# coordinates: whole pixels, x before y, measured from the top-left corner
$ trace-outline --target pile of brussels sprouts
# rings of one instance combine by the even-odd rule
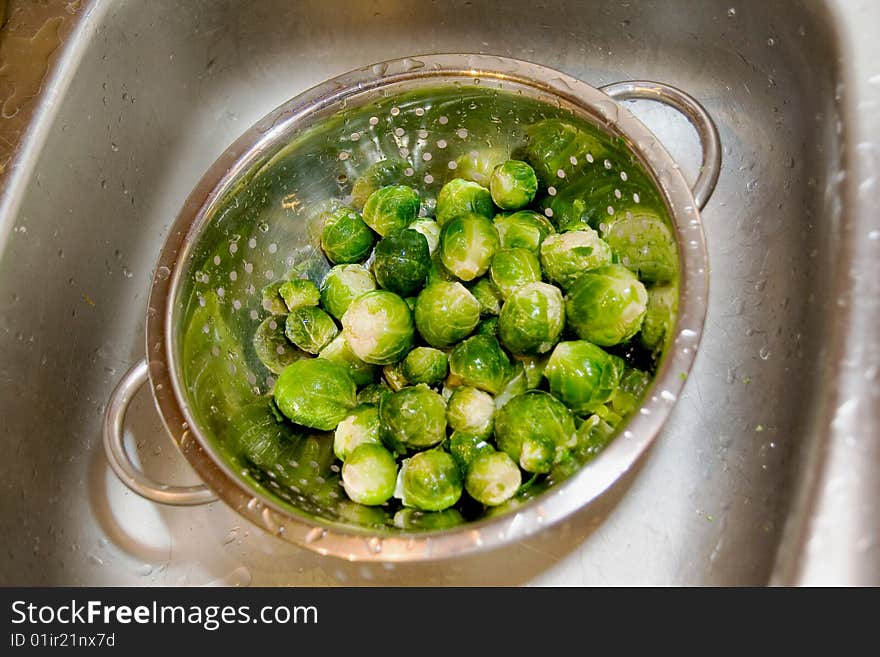
[[[348,498],[363,505],[383,505],[395,498],[404,506],[423,511],[447,510],[468,497],[489,508],[505,503],[542,475],[565,476],[596,453],[609,441],[618,423],[636,409],[651,375],[626,364],[619,346],[634,343],[647,352],[661,350],[675,302],[674,288],[659,286],[650,294],[633,269],[621,264],[620,254],[586,223],[564,231],[531,207],[541,183],[534,167],[522,160],[507,160],[488,167],[483,160],[470,173],[465,165],[440,189],[433,218],[419,216],[423,202],[417,189],[401,184],[385,184],[374,168],[356,182],[351,205],[337,204],[322,217],[321,248],[333,266],[320,285],[305,278],[277,283],[265,291],[266,302],[283,310],[283,339],[298,349],[280,368],[273,351],[261,348],[280,373],[274,387],[274,404],[287,421],[328,433],[341,467],[341,481]]]

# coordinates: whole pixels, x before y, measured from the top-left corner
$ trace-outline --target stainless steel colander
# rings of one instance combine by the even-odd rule
[[[270,113],[240,138],[208,170],[182,208],[157,262],[147,316],[146,358],[125,375],[111,396],[104,422],[104,444],[112,468],[129,488],[148,499],[171,505],[196,505],[221,498],[259,527],[319,552],[356,560],[414,560],[443,557],[492,547],[530,534],[588,504],[632,466],[657,434],[680,392],[699,343],[707,303],[708,265],[699,213],[714,188],[720,169],[720,147],[715,126],[698,102],[675,88],[654,82],[624,82],[597,89],[557,71],[514,59],[477,55],[430,55],[381,63],[345,74],[307,91]],[[243,466],[230,454],[223,434],[241,408],[271,391],[273,374],[258,364],[249,347],[254,331],[264,317],[260,289],[293,271],[316,278],[330,267],[315,244],[317,216],[327,199],[350,196],[353,182],[373,163],[383,159],[397,163],[403,179],[425,191],[423,213],[431,214],[432,196],[454,173],[459,157],[477,149],[514,147],[530,123],[551,116],[568,116],[596,127],[608,144],[607,153],[586,154],[587,164],[573,160],[570,165],[606,167],[619,178],[602,209],[609,215],[632,211],[654,197],[675,236],[679,269],[679,313],[654,379],[639,410],[598,457],[566,479],[536,491],[528,500],[453,528],[430,531],[396,527],[374,512],[345,501],[324,435],[304,439],[301,456],[289,466],[302,475],[303,485]],[[191,487],[165,486],[149,480],[131,461],[123,445],[123,418],[134,393],[148,379],[165,427],[205,484]],[[652,134],[618,101],[638,98],[658,100],[682,112],[695,126],[704,149],[701,172],[692,191],[673,160]],[[328,484],[320,497],[306,493],[309,480]],[[642,194],[632,188],[639,177],[648,183]]]

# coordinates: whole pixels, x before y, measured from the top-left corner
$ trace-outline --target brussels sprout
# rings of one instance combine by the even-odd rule
[[[495,167],[491,177],[489,186],[492,199],[499,208],[506,210],[518,210],[528,205],[534,198],[537,191],[538,184],[535,172],[527,163],[519,160],[509,160]]]
[[[448,442],[448,449],[462,473],[465,473],[474,459],[482,454],[495,452],[494,448],[484,438],[468,432],[460,431],[454,431],[451,435]]]
[[[459,156],[456,160],[455,174],[459,178],[473,182],[485,187],[489,186],[492,173],[495,167],[509,159],[507,151],[499,148],[479,150],[473,150]]]
[[[368,384],[358,392],[357,401],[359,405],[370,404],[378,406],[382,399],[394,393],[389,386],[384,382],[380,381],[375,383]]]
[[[356,405],[356,387],[345,367],[324,359],[309,358],[297,361],[289,365],[279,376],[274,389],[274,400],[283,414],[297,424],[325,431],[335,429],[338,424]]]
[[[440,226],[435,220],[424,218],[416,221],[409,225],[409,229],[417,232],[424,236],[428,245],[429,252],[432,256],[436,251],[439,245],[441,230]]]
[[[462,386],[455,389],[447,403],[446,417],[448,425],[455,431],[474,435],[486,440],[492,433],[494,424],[495,404],[493,397],[484,391],[468,386]]]
[[[383,439],[388,447],[401,454],[409,449],[421,449],[433,446],[443,441],[446,436],[446,404],[442,397],[424,384],[405,388],[381,400],[379,410],[384,432]]]
[[[470,386],[495,394],[501,391],[508,377],[511,367],[509,359],[499,344],[497,339],[490,335],[475,335],[457,344],[450,353],[449,358],[450,375],[447,384],[451,387],[462,385]]]
[[[374,235],[357,211],[350,207],[342,206],[325,216],[321,236],[321,246],[328,259],[334,264],[343,263],[356,263],[361,262],[369,256],[373,243]]]
[[[515,495],[522,482],[520,469],[507,453],[494,452],[481,454],[474,459],[469,466],[465,480],[465,488],[469,495],[479,502],[488,506],[496,506],[506,501]]]
[[[365,293],[376,289],[376,283],[370,271],[361,265],[352,264],[334,266],[328,273],[323,282],[321,290],[321,306],[336,319],[340,319],[353,301]]]
[[[376,244],[373,266],[375,278],[380,287],[403,296],[410,294],[423,287],[431,262],[426,238],[418,232],[406,229],[385,237]]]
[[[465,520],[459,511],[453,508],[449,508],[438,512],[425,512],[410,508],[403,508],[396,512],[393,518],[394,526],[401,529],[416,530],[437,530],[450,528],[464,524]]]
[[[349,498],[358,503],[370,506],[383,504],[393,496],[397,480],[398,470],[394,456],[380,444],[366,443],[356,447],[342,466],[342,481],[344,489]]]
[[[381,160],[370,165],[354,183],[352,189],[352,204],[357,208],[363,208],[371,194],[385,186],[393,185],[404,179],[404,171],[408,167],[408,163],[402,160]]]
[[[412,316],[405,301],[391,292],[380,290],[375,290],[362,295],[352,302],[342,317],[343,333],[350,348],[362,361],[382,365],[393,363],[401,359],[412,348],[414,336]]]
[[[648,297],[646,312],[639,336],[641,344],[648,349],[658,352],[664,345],[677,316],[678,294],[677,286],[660,286],[648,289]]]
[[[619,262],[632,271],[642,280],[647,283],[665,283],[677,280],[678,258],[675,240],[670,230],[660,217],[645,212],[626,216],[615,221],[604,229],[603,238],[608,244]]]
[[[418,296],[414,312],[415,324],[422,338],[430,345],[436,348],[445,348],[457,342],[471,333],[479,321],[480,313],[479,303],[465,287],[457,282],[437,282],[426,287]]]
[[[403,373],[407,380],[414,384],[424,383],[430,385],[438,384],[446,378],[448,367],[448,359],[447,354],[440,350],[428,347],[417,347],[408,353],[403,362]]]
[[[598,406],[594,411],[594,414],[601,418],[606,423],[613,428],[617,428],[621,424],[623,420],[622,416],[617,413],[608,405]]]
[[[505,347],[515,354],[527,355],[544,353],[553,348],[560,336],[565,320],[563,297],[559,289],[547,283],[536,282],[521,286],[506,299],[499,316],[499,337]]]
[[[244,406],[235,414],[225,428],[224,437],[232,451],[240,458],[263,470],[270,470],[280,463],[287,448],[294,445],[299,437],[288,422],[277,419],[274,415],[274,408],[270,400],[262,398],[258,402]]]
[[[359,405],[337,425],[334,435],[333,449],[336,457],[342,461],[346,461],[348,457],[359,445],[368,443],[381,444],[382,428],[377,407],[373,405]]]
[[[371,383],[375,377],[375,367],[363,361],[354,354],[348,345],[343,335],[339,332],[334,339],[318,354],[318,358],[323,358],[344,366],[348,369],[349,374],[356,385],[361,386]]]
[[[571,287],[566,298],[566,315],[570,325],[580,338],[601,346],[610,346],[629,340],[639,331],[645,314],[648,296],[644,285],[625,266],[612,264],[584,273]]]
[[[557,343],[543,372],[549,383],[551,393],[563,402],[575,413],[591,412],[597,407],[609,401],[619,385],[623,369],[622,360],[607,353],[599,347],[586,341],[573,341]]]
[[[284,330],[284,317],[273,315],[265,319],[258,327],[253,338],[253,344],[255,352],[260,361],[273,373],[278,374],[289,364],[304,357],[303,353],[292,345],[285,335]]]
[[[284,315],[288,313],[288,309],[283,299],[280,294],[280,289],[287,281],[280,280],[269,284],[262,289],[262,307],[267,311],[274,315]]]
[[[427,511],[441,511],[454,505],[460,498],[462,491],[462,481],[458,467],[451,455],[438,449],[434,449],[418,453],[403,462],[398,476],[397,485],[394,495],[402,501],[403,505]]]
[[[515,360],[512,366],[511,372],[501,391],[495,397],[495,404],[497,410],[505,405],[512,399],[530,390],[528,379],[526,375],[524,365],[520,360]]]
[[[441,261],[447,271],[464,281],[470,281],[485,274],[499,245],[498,233],[492,222],[484,216],[473,214],[464,214],[448,221],[442,232],[439,251]]]
[[[611,263],[612,256],[610,248],[593,229],[586,229],[551,235],[546,238],[541,247],[541,264],[548,279],[566,289],[581,275],[585,272]]]
[[[549,472],[554,462],[560,460],[575,443],[575,425],[571,414],[564,404],[547,392],[533,390],[513,398],[497,412],[495,426],[495,434],[498,447],[505,452],[525,470],[534,473]]]
[[[598,159],[607,152],[598,135],[592,135],[584,129],[560,119],[548,119],[529,126],[526,130],[527,144],[525,148],[524,159],[528,161],[534,169],[541,186],[563,186],[567,180],[577,179],[577,174],[589,166],[588,154],[593,159]],[[564,172],[564,178],[559,178],[558,171]]]
[[[317,287],[311,280],[305,279],[294,279],[283,283],[279,288],[278,293],[284,302],[287,309],[291,311],[301,307],[317,306],[320,301],[320,293]]]
[[[496,315],[500,312],[501,303],[503,299],[499,290],[492,281],[490,277],[482,277],[470,289],[471,293],[477,300],[480,306],[481,316]]]
[[[496,252],[491,263],[489,273],[491,279],[504,300],[517,289],[523,285],[541,281],[541,268],[537,258],[532,252],[525,249],[516,248],[514,249],[502,249]]]
[[[597,415],[591,415],[581,424],[576,433],[577,444],[576,449],[578,459],[582,464],[591,460],[612,440],[614,433],[614,428]]]
[[[498,317],[488,317],[480,321],[474,332],[476,334],[484,334],[491,335],[497,338],[499,331],[498,326],[499,322]]]
[[[418,193],[410,187],[402,185],[394,185],[381,188],[370,195],[363,208],[363,218],[366,224],[376,232],[383,237],[408,227],[418,216],[420,202]]]
[[[490,193],[488,189],[476,183],[459,178],[455,178],[442,187],[437,199],[436,220],[442,228],[452,220],[463,215],[476,214],[491,220],[494,214],[494,207]]]
[[[523,364],[524,374],[528,390],[537,388],[541,385],[547,365],[549,361],[549,357],[523,357],[521,356],[516,359]]]
[[[507,215],[495,215],[494,223],[499,234],[501,248],[523,248],[538,253],[542,243],[547,237],[555,232],[553,226],[547,218],[536,212],[529,210],[524,210]]]
[[[339,331],[334,321],[326,312],[316,307],[307,306],[293,310],[287,317],[285,324],[285,334],[290,341],[302,350],[312,354],[317,354],[333,340]]]
[[[381,368],[385,381],[392,391],[397,392],[408,386],[409,382],[406,377],[403,370],[403,361],[392,363]]]
[[[633,368],[625,368],[618,385],[611,398],[610,403],[612,410],[621,416],[626,417],[634,413],[639,406],[646,390],[652,379],[651,375],[646,372]]]

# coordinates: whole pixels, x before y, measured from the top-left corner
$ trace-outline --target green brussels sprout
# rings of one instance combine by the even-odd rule
[[[453,282],[457,281],[456,277],[446,270],[441,261],[440,258],[438,249],[431,258],[431,262],[426,281],[426,286],[429,286],[439,282]]]
[[[289,364],[304,357],[303,353],[292,345],[285,335],[284,330],[284,317],[277,315],[272,315],[263,320],[256,330],[253,339],[253,344],[255,352],[260,361],[273,373],[278,374]]]
[[[415,325],[423,339],[430,345],[436,348],[445,348],[457,342],[471,333],[479,321],[480,315],[479,303],[465,287],[457,282],[437,282],[426,287],[417,297],[414,315]]]
[[[495,401],[491,395],[474,387],[462,386],[455,389],[448,401],[446,411],[447,423],[454,431],[474,435],[485,440],[491,436],[494,425]]]
[[[436,251],[439,245],[441,230],[440,226],[435,220],[424,218],[416,221],[409,225],[409,229],[417,232],[424,236],[427,242],[429,252],[432,256]]]
[[[523,285],[541,281],[541,267],[535,254],[525,249],[516,248],[514,249],[502,249],[496,252],[492,260],[489,271],[490,278],[501,295],[504,300],[517,289]]]
[[[390,235],[380,240],[376,246],[372,268],[377,282],[382,288],[403,296],[408,295],[423,287],[431,263],[427,240],[421,233],[406,229]]]
[[[408,353],[403,362],[403,373],[407,380],[414,384],[424,383],[430,385],[438,384],[446,378],[448,367],[448,359],[447,354],[440,350],[429,347],[417,347]]]
[[[427,511],[441,511],[454,505],[460,498],[462,491],[461,475],[455,461],[451,455],[438,449],[432,449],[416,454],[402,463],[394,495],[402,501],[403,505]]]
[[[376,289],[376,283],[370,271],[361,265],[355,264],[336,265],[331,268],[324,280],[321,289],[321,306],[336,319],[340,319],[353,301],[365,293]]]
[[[523,210],[507,215],[495,215],[494,223],[499,234],[501,248],[507,249],[514,248],[524,248],[537,254],[543,242],[547,236],[555,232],[553,225],[545,216],[530,210]]]
[[[367,385],[358,392],[357,399],[358,405],[370,404],[378,406],[383,398],[392,394],[393,392],[389,386],[384,382],[380,381]]]
[[[437,198],[436,220],[442,228],[452,220],[463,215],[476,214],[491,220],[494,214],[494,207],[489,190],[481,185],[461,178],[456,178],[443,185]]]
[[[374,381],[375,377],[375,367],[357,357],[348,345],[342,333],[338,333],[330,343],[319,352],[318,357],[326,359],[346,367],[353,381],[359,386],[366,385]]]
[[[370,506],[383,504],[393,496],[395,490],[398,472],[397,464],[393,455],[381,444],[365,443],[355,448],[344,463],[342,469],[342,481],[344,490],[350,499],[358,503]]]
[[[262,470],[269,471],[281,462],[286,450],[296,444],[299,437],[290,423],[276,418],[274,414],[274,407],[270,400],[262,398],[258,401],[245,406],[235,413],[229,423],[225,428],[224,437],[232,451],[241,459]]]
[[[421,449],[437,445],[446,438],[446,403],[439,394],[423,384],[405,388],[380,400],[379,413],[383,426],[383,440],[388,447],[399,453],[403,453],[409,449]]]
[[[383,365],[393,363],[403,358],[413,345],[414,335],[412,316],[406,303],[402,298],[390,292],[382,290],[375,290],[362,295],[352,302],[342,317],[343,333],[350,348],[360,359],[369,363]]]
[[[394,185],[381,188],[370,195],[363,208],[363,218],[366,224],[381,236],[384,237],[407,227],[417,219],[420,205],[419,195],[413,188],[402,185]]]
[[[625,368],[618,385],[610,399],[610,405],[613,411],[623,417],[627,417],[637,410],[646,390],[653,379],[649,373],[633,368]]]
[[[469,466],[465,480],[465,489],[472,498],[487,506],[496,506],[506,501],[514,496],[522,483],[521,470],[506,452],[494,452],[484,453],[477,456]]]
[[[464,281],[470,281],[485,274],[499,245],[498,233],[490,219],[476,214],[464,214],[448,221],[443,228],[439,249],[440,259],[447,271]]]
[[[481,316],[498,315],[503,299],[499,290],[489,277],[481,277],[470,289],[471,293],[477,300],[480,306]]]
[[[339,422],[346,417],[357,404],[356,395],[356,387],[345,367],[324,359],[309,358],[297,361],[289,365],[279,376],[274,388],[274,399],[280,411],[293,422],[311,428],[327,431],[335,429]]]
[[[392,363],[381,368],[385,381],[392,391],[397,392],[408,386],[410,382],[407,379],[403,370],[403,361]]]
[[[531,125],[526,128],[527,143],[524,150],[524,158],[534,169],[541,186],[563,186],[567,180],[577,179],[579,173],[589,166],[590,159],[598,159],[605,155],[606,150],[599,135],[590,134],[586,129],[576,126],[561,119],[554,118],[545,120]],[[564,175],[563,179],[558,176],[561,170]]]
[[[592,459],[610,442],[614,435],[614,427],[609,424],[598,415],[591,415],[581,424],[576,433],[577,444],[575,450],[581,463],[585,463]]]
[[[645,315],[639,336],[642,345],[656,353],[662,349],[673,326],[677,315],[678,295],[678,290],[676,286],[668,285],[655,287],[648,289],[648,298]]]
[[[287,309],[291,311],[301,307],[316,306],[320,303],[320,293],[317,287],[311,280],[305,279],[294,279],[283,283],[279,288],[278,293],[284,302]]]
[[[447,444],[448,451],[452,456],[462,473],[466,473],[470,465],[476,457],[482,454],[495,452],[495,449],[489,444],[485,438],[463,431],[453,431]]]
[[[648,296],[645,287],[632,272],[622,265],[612,264],[584,273],[571,287],[566,298],[566,315],[570,325],[580,338],[601,346],[611,346],[629,340],[640,330],[645,313]]]
[[[594,414],[601,418],[606,423],[613,428],[617,428],[621,424],[623,420],[622,416],[615,412],[608,404],[598,407],[594,410]]]
[[[302,350],[312,354],[317,354],[335,338],[339,331],[333,319],[325,312],[319,308],[310,306],[295,309],[289,313],[285,322],[285,334],[290,341]]]
[[[280,294],[280,288],[287,282],[283,280],[279,280],[269,284],[262,289],[262,307],[267,311],[274,315],[287,315],[288,309],[283,299]]]
[[[499,333],[498,326],[499,322],[498,317],[492,316],[484,319],[479,322],[474,332],[476,335],[483,334],[491,335],[497,338]]]
[[[561,459],[575,443],[575,425],[571,414],[564,404],[547,392],[532,390],[511,399],[496,413],[495,434],[498,448],[505,452],[527,472],[540,473],[549,472],[555,462]]]
[[[528,205],[534,198],[538,187],[538,183],[535,172],[528,163],[518,160],[509,160],[495,167],[490,180],[489,189],[495,205],[504,210],[518,210]]]
[[[586,341],[570,341],[557,344],[551,355],[543,374],[549,382],[550,392],[576,413],[592,412],[595,408],[609,401],[615,393],[623,372],[623,364],[621,359],[607,353],[599,347]]]
[[[541,247],[541,264],[548,279],[566,290],[582,273],[611,263],[612,257],[611,249],[593,229],[586,229],[551,235],[546,238]]]
[[[558,340],[565,322],[565,309],[562,295],[559,289],[547,283],[536,282],[520,286],[506,299],[499,315],[499,337],[504,346],[514,354],[530,355],[544,353],[552,349]]]
[[[382,444],[382,428],[377,407],[373,405],[359,405],[337,425],[334,435],[333,449],[337,458],[344,462],[359,445],[368,443],[377,444]]]
[[[511,364],[496,338],[490,335],[475,335],[457,344],[450,353],[449,358],[450,375],[447,384],[451,387],[462,385],[474,387],[496,395],[501,391],[509,375]]]
[[[370,196],[376,191],[384,187],[396,184],[405,178],[404,170],[408,167],[408,163],[402,160],[381,160],[370,165],[354,183],[352,189],[352,204],[357,208],[362,209]]]
[[[652,213],[642,212],[630,214],[612,222],[604,229],[602,237],[608,243],[618,262],[634,272],[639,279],[647,283],[664,283],[676,281],[678,273],[678,258],[675,239],[669,228],[661,218]]]
[[[324,252],[331,263],[360,263],[368,257],[372,248],[374,237],[373,233],[356,210],[345,206],[341,206],[325,216],[321,236],[321,245]]]
[[[393,518],[394,526],[401,529],[414,530],[438,530],[450,528],[464,524],[465,520],[459,511],[453,508],[449,508],[438,512],[425,512],[411,508],[403,508],[396,512]]]
[[[456,158],[456,164],[455,173],[458,178],[473,182],[488,188],[493,170],[499,165],[509,159],[508,151],[498,148],[473,150],[463,154]]]

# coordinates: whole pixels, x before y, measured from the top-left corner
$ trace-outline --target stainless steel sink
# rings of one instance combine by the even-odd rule
[[[874,505],[880,497],[880,269],[877,166],[880,125],[880,52],[872,30],[880,23],[880,7],[871,2],[518,2],[264,2],[99,0],[87,6],[43,92],[41,106],[3,192],[0,214],[0,442],[1,584],[235,584],[663,584],[880,583],[880,522]],[[711,291],[707,325],[695,368],[665,430],[639,467],[590,508],[528,540],[474,557],[423,565],[359,565],[315,555],[266,535],[221,504],[168,510],[138,498],[114,478],[100,449],[100,421],[109,392],[127,367],[143,356],[145,311],[153,264],[172,220],[195,182],[232,140],[271,108],[324,79],[368,63],[422,52],[482,52],[536,61],[598,85],[629,78],[657,79],[687,90],[705,105],[719,126],[725,161],[715,194],[703,213],[710,253]],[[165,434],[146,392],[129,415],[130,443],[148,474],[167,482],[194,483],[194,476]],[[669,148],[692,180],[700,159],[696,136],[684,120],[661,107],[638,103],[632,108]]]

